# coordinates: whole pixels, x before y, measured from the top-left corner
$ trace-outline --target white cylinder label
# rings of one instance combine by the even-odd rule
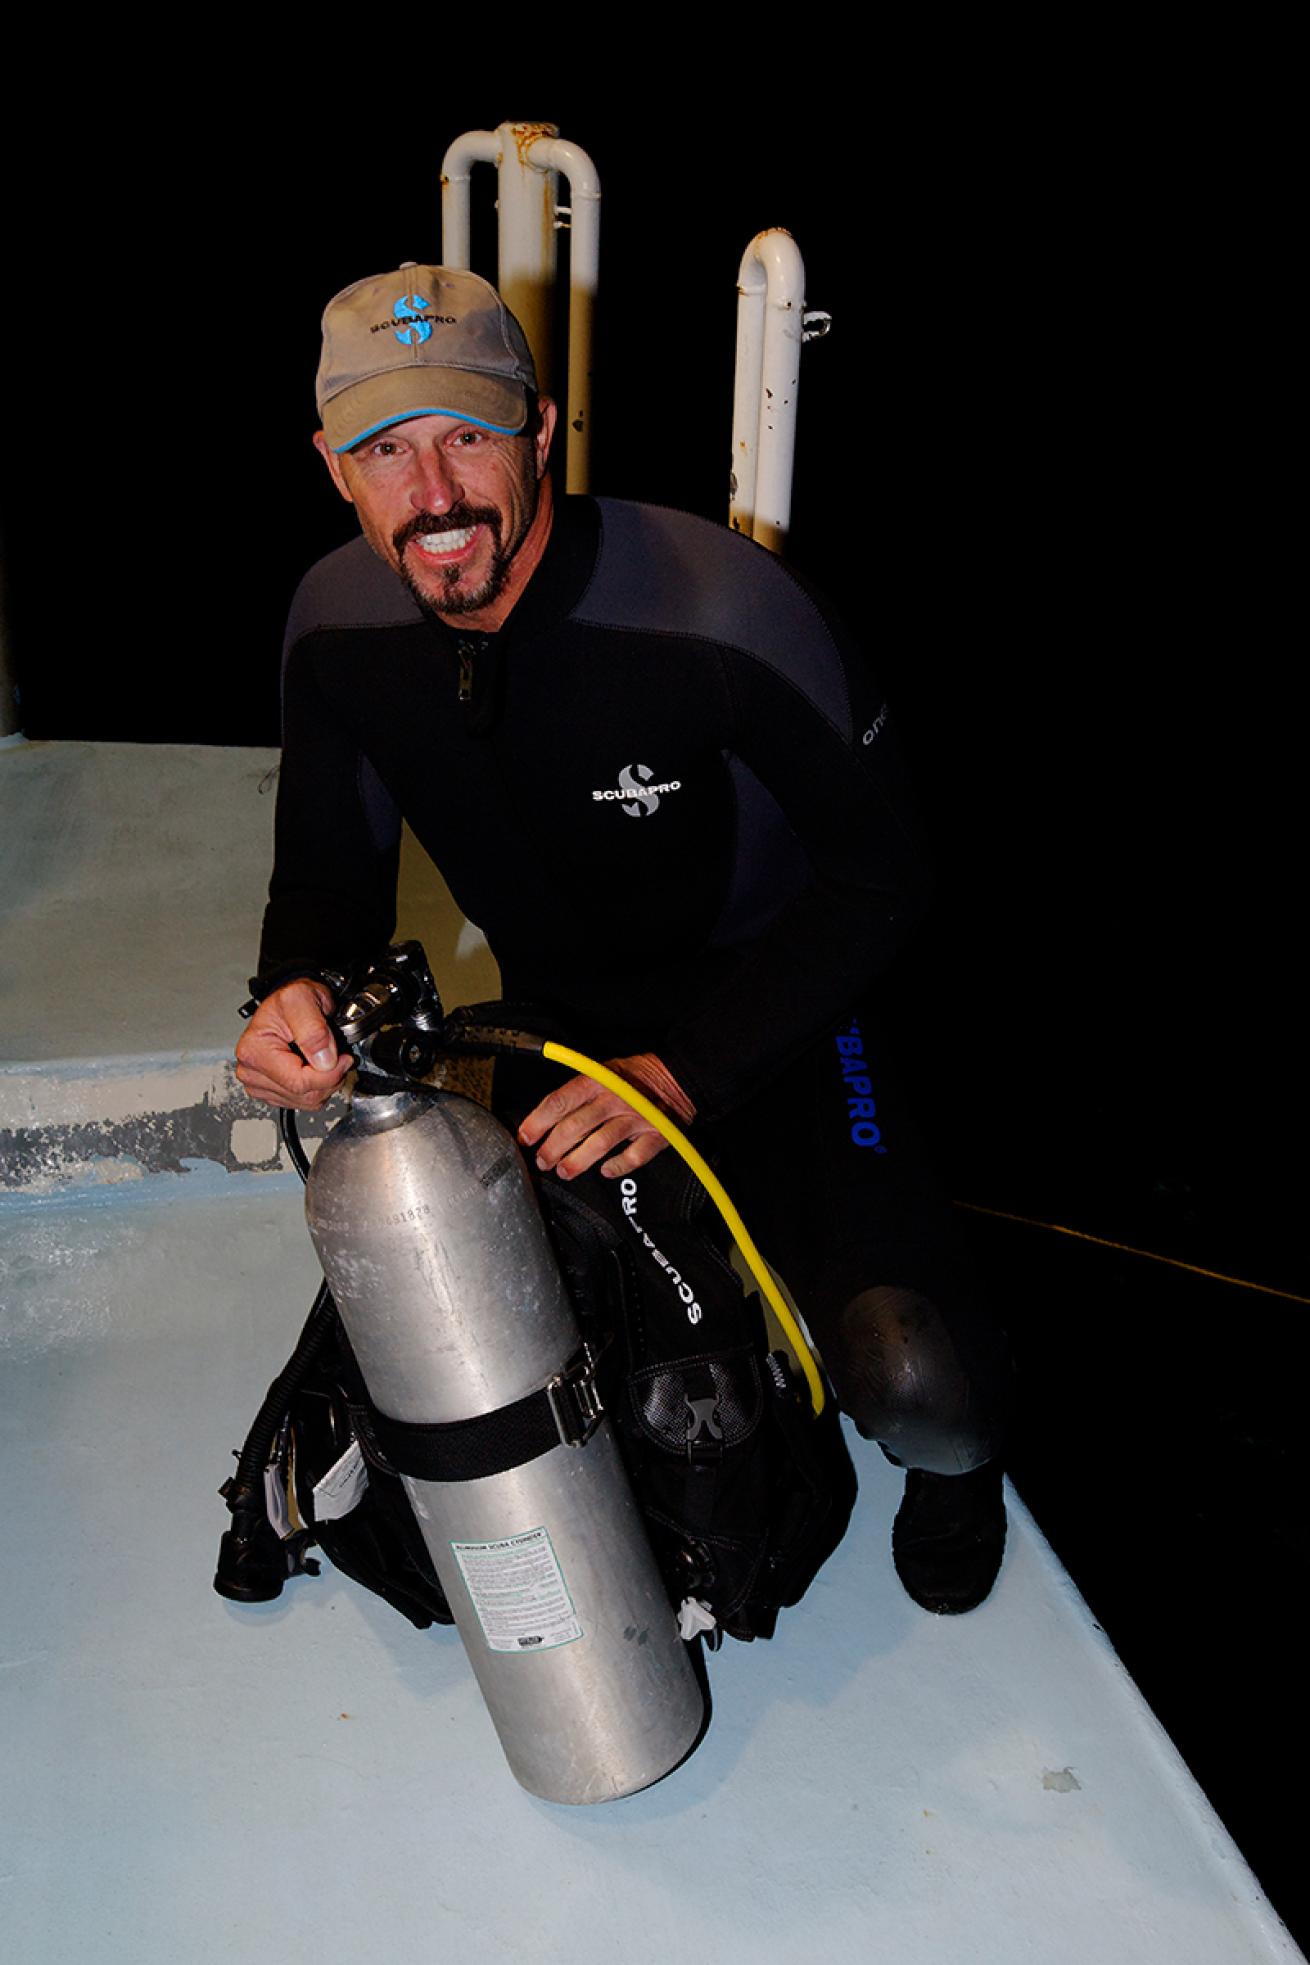
[[[493,1651],[526,1653],[554,1648],[580,1638],[583,1633],[545,1526],[492,1542],[450,1543],[488,1644]]]

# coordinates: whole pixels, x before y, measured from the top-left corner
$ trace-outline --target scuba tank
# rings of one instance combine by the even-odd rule
[[[713,1170],[674,1124],[605,1065],[507,1020],[522,1014],[501,1003],[443,1012],[420,945],[408,942],[348,977],[326,974],[339,1004],[329,1021],[358,1064],[353,1107],[320,1148],[311,1173],[290,1111],[279,1114],[285,1144],[307,1187],[309,1225],[326,1277],[292,1356],[270,1386],[222,1493],[230,1513],[213,1586],[243,1604],[276,1599],[289,1576],[319,1573],[312,1546],[422,1629],[456,1620],[515,1777],[542,1797],[573,1803],[628,1794],[670,1773],[697,1744],[709,1719],[701,1647],[771,1637],[780,1607],[796,1603],[843,1535],[857,1489],[835,1410],[792,1314]],[[519,1053],[582,1071],[621,1095],[663,1132],[674,1152],[636,1180],[533,1184],[513,1138],[484,1107],[421,1082],[439,1057]],[[700,1221],[695,1194],[716,1209],[792,1348],[769,1350],[759,1297],[748,1298]]]
[[[351,1111],[325,1140],[312,1165],[306,1195],[308,1227],[373,1406],[370,1447],[401,1477],[512,1771],[524,1788],[547,1800],[579,1804],[633,1793],[668,1774],[695,1746],[706,1718],[701,1686],[657,1566],[611,1428],[595,1397],[593,1372],[518,1147],[493,1115],[465,1098],[404,1082],[392,1070],[431,1066],[426,1034],[441,1028],[441,1007],[420,950],[406,949],[397,974],[375,970],[370,985],[342,1004],[334,1022],[360,1067]]]

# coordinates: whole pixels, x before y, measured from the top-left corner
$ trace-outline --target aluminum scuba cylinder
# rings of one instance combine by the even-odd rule
[[[312,1238],[373,1402],[382,1416],[460,1442],[471,1429],[485,1443],[507,1410],[525,1402],[556,1417],[554,1444],[502,1472],[457,1479],[402,1477],[512,1771],[525,1788],[544,1799],[578,1804],[638,1791],[671,1771],[694,1746],[705,1722],[702,1690],[660,1576],[609,1422],[594,1411],[579,1333],[519,1150],[492,1114],[458,1095],[371,1090],[362,1074],[354,1105],[318,1151],[307,1187],[306,1208]]]

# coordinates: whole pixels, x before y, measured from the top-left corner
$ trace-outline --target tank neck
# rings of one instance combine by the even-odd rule
[[[431,1100],[415,1092],[370,1090],[366,1079],[358,1079],[352,1098],[351,1121],[356,1131],[379,1132],[389,1130],[416,1116]]]

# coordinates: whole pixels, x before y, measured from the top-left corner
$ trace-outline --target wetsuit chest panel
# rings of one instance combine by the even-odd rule
[[[655,638],[574,630],[499,650],[498,707],[481,733],[460,701],[458,656],[450,645],[421,627],[373,638],[366,692],[359,689],[359,637],[321,637],[316,654],[320,685],[445,877],[462,909],[485,930],[495,951],[532,951],[534,963],[559,962],[601,931],[637,959],[650,959],[656,946],[703,944],[722,909],[732,874],[733,788],[719,745],[723,721],[713,666]]]

